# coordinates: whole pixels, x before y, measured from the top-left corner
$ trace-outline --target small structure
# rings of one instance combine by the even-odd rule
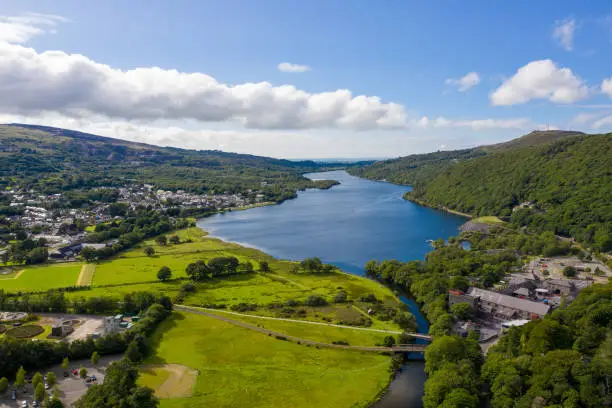
[[[64,320],[58,317],[52,327],[51,336],[56,337],[64,337],[68,335],[73,332],[72,321],[68,320]]]
[[[543,282],[546,289],[555,294],[561,294],[568,295],[576,290],[574,283],[568,280],[564,279],[550,279]]]

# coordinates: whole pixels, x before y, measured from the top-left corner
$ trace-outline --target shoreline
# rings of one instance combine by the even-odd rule
[[[454,210],[453,210],[443,206],[439,206],[433,205],[409,196],[408,197],[407,193],[402,196],[404,200],[412,202],[421,206],[441,211],[460,216],[471,220],[476,216]]]

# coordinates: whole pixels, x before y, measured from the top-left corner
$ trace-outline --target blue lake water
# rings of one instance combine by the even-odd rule
[[[277,205],[219,214],[199,220],[197,225],[213,236],[257,248],[278,258],[296,260],[312,257],[320,257],[324,262],[333,264],[350,273],[362,275],[365,263],[369,260],[397,259],[403,261],[422,259],[432,249],[428,240],[458,235],[458,226],[467,221],[462,217],[420,206],[405,200],[401,197],[410,188],[381,182],[371,181],[354,177],[343,171],[306,174],[313,179],[332,179],[342,183],[327,190],[309,190],[298,193],[298,198]],[[421,400],[425,378],[422,361],[412,361],[405,365],[381,400],[375,404],[374,408],[422,408]],[[401,297],[416,317],[420,333],[428,333],[428,324],[415,302],[408,298]]]
[[[420,206],[405,200],[401,197],[410,188],[387,183],[371,181],[354,177],[343,171],[306,174],[312,179],[333,179],[342,183],[327,190],[309,190],[299,193],[297,199],[289,200],[277,205],[219,214],[200,220],[198,225],[215,237],[255,247],[278,258],[297,260],[317,256],[327,263],[331,263],[348,272],[362,274],[365,263],[371,259],[396,259],[404,261],[424,258],[431,247],[427,240],[457,235],[459,226],[466,221],[462,217]]]

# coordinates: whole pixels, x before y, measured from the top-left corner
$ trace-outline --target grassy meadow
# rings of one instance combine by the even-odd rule
[[[253,408],[258,407],[278,407],[309,408],[314,406],[323,408],[366,407],[386,387],[389,377],[390,358],[382,355],[343,350],[319,349],[275,339],[266,335],[200,315],[175,312],[172,317],[163,322],[152,337],[154,353],[145,364],[174,364],[183,365],[199,372],[190,397],[161,399],[161,408],[176,408],[200,406]],[[161,387],[168,376],[158,371],[144,370],[139,381],[156,389]]]
[[[24,267],[16,267],[14,273],[7,275],[0,275],[0,288],[8,292],[31,291],[41,291],[61,287],[65,287],[75,285],[79,276],[82,267],[82,263],[63,263],[59,264],[52,264],[40,266]]]

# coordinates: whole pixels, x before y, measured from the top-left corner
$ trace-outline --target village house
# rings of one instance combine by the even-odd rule
[[[495,319],[500,320],[528,319],[529,320],[543,318],[550,310],[550,306],[544,303],[532,301],[478,288],[470,287],[467,292],[455,291],[449,291],[449,304],[452,305],[458,303],[470,303],[474,308],[478,312]]]

